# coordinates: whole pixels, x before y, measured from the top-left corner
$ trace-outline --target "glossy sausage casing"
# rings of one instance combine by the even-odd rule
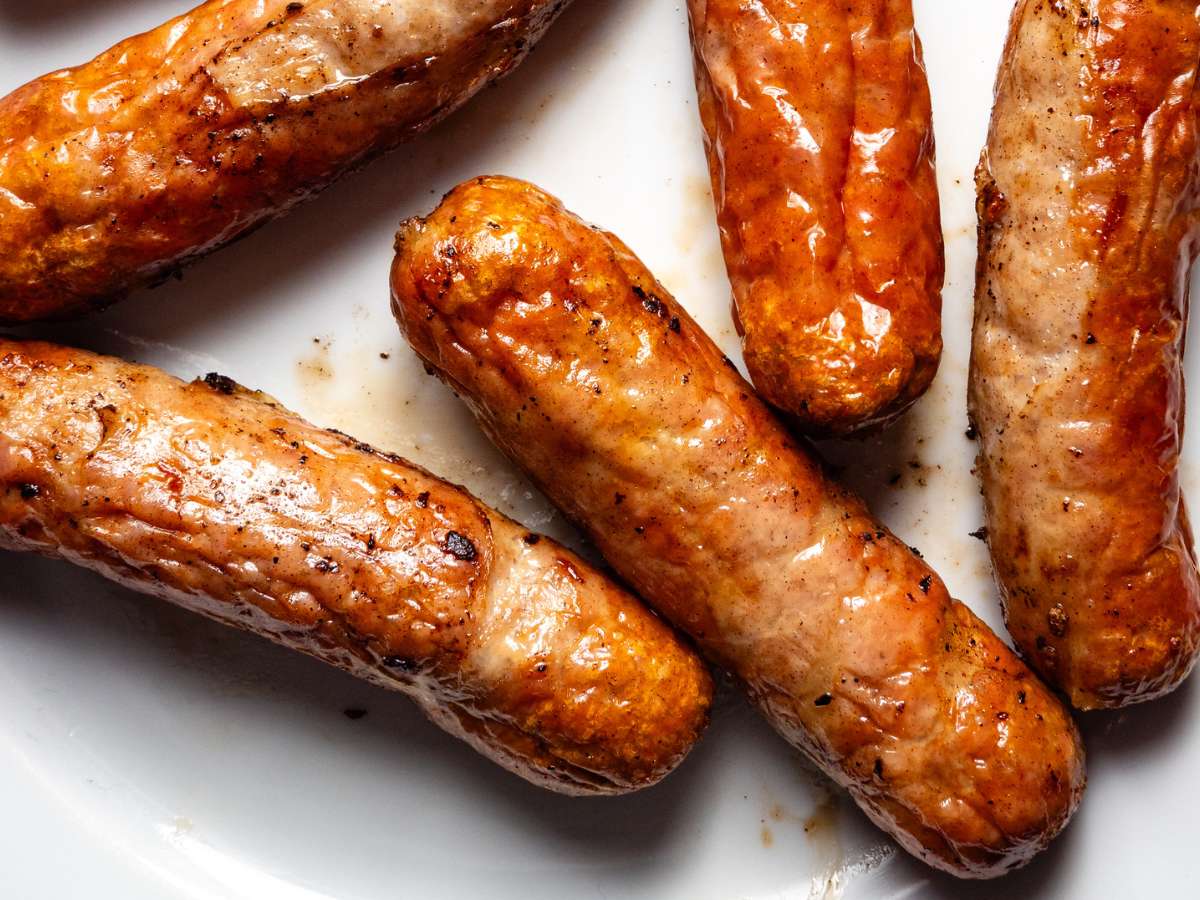
[[[991,877],[1027,861],[1064,827],[1083,788],[1083,755],[1075,727],[1062,706],[1019,659],[964,606],[950,598],[936,573],[874,520],[859,500],[830,482],[756,397],[728,360],[622,243],[578,220],[535,186],[491,177],[457,187],[431,216],[402,226],[392,278],[393,304],[402,327],[417,352],[470,403],[485,431],[583,528],[622,577],[697,642],[709,657],[738,676],[771,724],[854,796],[871,817],[918,857],[960,876]]]
[[[85,65],[45,75],[0,100],[0,320],[25,321],[76,313],[119,299],[132,289],[176,273],[181,266],[247,232],[322,188],[341,174],[427,128],[519,62],[567,0],[212,0],[148,33],[127,39]]]
[[[821,433],[845,433],[891,420],[921,396],[934,378],[941,353],[940,312],[944,268],[930,98],[910,0],[804,0],[689,0],[697,89],[724,252],[750,376],[765,399],[794,417],[802,428]]]
[[[433,721],[528,781],[568,794],[619,793],[652,784],[686,755],[706,721],[712,686],[704,665],[661,621],[595,569],[550,539],[537,537],[457,488],[400,459],[303,422],[261,394],[250,394],[219,375],[188,385],[151,368],[51,345],[0,341],[0,547],[65,558],[131,587],[306,652],[374,683],[411,694]]]
[[[971,411],[981,439],[979,466],[985,495],[989,541],[1011,633],[1028,660],[1080,708],[1115,707],[1151,699],[1174,689],[1192,669],[1200,642],[1200,584],[1178,475],[1183,422],[1183,350],[1190,264],[1196,251],[1198,180],[1196,78],[1200,55],[1200,3],[1177,0],[1099,0],[1071,5],[1022,1],[1016,7],[999,76],[988,146],[979,170],[980,255],[970,389]]]

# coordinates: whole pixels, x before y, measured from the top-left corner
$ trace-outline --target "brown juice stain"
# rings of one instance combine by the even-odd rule
[[[776,822],[791,821],[803,823],[804,819],[790,813],[779,803],[774,803],[770,808],[768,812],[768,818],[772,821]]]
[[[965,225],[957,228],[949,229],[945,232],[943,238],[945,243],[948,244],[958,241],[975,241],[977,238],[977,226],[973,225]]]
[[[768,849],[772,847],[774,842],[774,837],[770,828],[764,825],[761,830],[761,839],[763,847]]]
[[[682,254],[690,254],[697,244],[708,241],[717,233],[716,227],[714,202],[711,190],[711,182],[708,176],[691,175],[682,179],[683,210],[675,231],[675,241]]]
[[[332,380],[334,376],[334,370],[331,357],[332,340],[313,338],[309,352],[296,363],[298,380],[304,393],[323,383]]]
[[[681,179],[679,188],[680,210],[673,237],[677,249],[678,266],[657,266],[656,274],[669,291],[692,313],[702,327],[728,352],[728,344],[737,345],[737,338],[732,333],[730,310],[731,294],[720,244],[709,180],[707,176],[690,175]]]
[[[690,275],[701,285],[716,286],[726,299],[731,296],[716,220],[716,215],[709,177],[693,175],[683,179],[682,188],[683,195],[682,212],[675,231],[675,242],[682,258],[688,262]]]
[[[532,129],[538,125],[548,109],[555,100],[555,94],[552,92],[544,95],[538,103],[529,111],[524,116],[525,123]]]
[[[297,367],[301,383],[306,387],[311,387],[313,383],[328,382],[333,378],[334,373],[327,360],[318,357],[299,361]]]
[[[812,770],[801,759],[799,768],[803,778],[810,786],[816,803],[808,814],[803,816],[794,813],[778,802],[771,803],[763,820],[763,835],[772,832],[767,823],[790,823],[801,826],[814,856],[814,869],[809,897],[814,898],[835,898],[841,895],[845,873],[856,864],[848,864],[840,836],[840,805],[846,801],[822,776]],[[770,842],[763,838],[764,847],[772,846],[775,838],[772,833]]]
[[[817,782],[813,785],[816,793],[816,804],[807,816],[798,815],[777,802],[771,804],[763,821],[764,846],[770,847],[775,841],[767,822],[778,824],[789,823],[800,825],[809,841],[834,866],[840,865],[842,854],[838,832],[839,818],[838,797],[829,786]],[[765,837],[771,835],[770,841]]]
[[[288,392],[291,408],[318,427],[334,428],[381,450],[397,454],[452,483],[461,484],[486,503],[526,525],[578,548],[579,539],[548,501],[494,448],[476,425],[466,406],[429,374],[399,335],[380,342],[382,316],[372,316],[361,330],[361,337],[340,338],[335,346],[331,340],[318,339],[299,357],[294,370],[296,390]],[[387,328],[395,329],[388,316]]]
[[[802,821],[805,832],[813,841],[830,842],[837,845],[838,811],[836,800],[831,792],[826,791],[818,802],[812,813]]]

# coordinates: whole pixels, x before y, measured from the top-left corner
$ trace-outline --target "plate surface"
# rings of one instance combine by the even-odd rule
[[[893,847],[726,689],[707,737],[678,773],[655,789],[624,799],[572,801],[539,791],[502,772],[425,722],[406,701],[255,638],[227,630],[58,563],[0,554],[0,896],[7,898],[252,898],[368,900],[399,897],[643,898],[1158,897],[1191,895],[1200,874],[1192,821],[1200,800],[1200,696],[1194,684],[1156,706],[1085,718],[1092,787],[1070,832],[1030,868],[998,884],[971,887],[931,873]],[[683,6],[666,2],[577,0],[523,67],[429,136],[349,179],[290,216],[189,270],[183,282],[142,294],[104,315],[35,333],[162,366],[185,378],[216,370],[273,394],[307,417],[406,455],[531,525],[578,542],[551,507],[479,435],[461,404],[424,373],[390,321],[386,281],[394,229],[402,217],[427,211],[458,180],[491,171],[530,178],[626,240],[732,356],[736,348],[697,122]],[[971,176],[983,138],[1011,0],[917,0],[934,93],[949,271],[945,302],[946,357],[933,391],[901,425],[879,439],[823,448],[892,528],[922,551],[958,595],[999,628],[998,605],[983,545],[967,536],[982,520],[964,414],[975,229]],[[0,0],[0,93],[55,67],[81,62],[120,38],[187,9],[187,0]],[[1200,445],[1190,442],[1184,482],[1194,497]]]

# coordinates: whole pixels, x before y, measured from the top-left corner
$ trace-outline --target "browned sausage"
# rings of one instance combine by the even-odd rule
[[[992,877],[1030,860],[1063,827],[1077,805],[1084,783],[1083,753],[1075,727],[1061,704],[968,608],[950,598],[937,575],[868,513],[861,501],[833,484],[757,398],[716,346],[619,240],[572,217],[555,199],[522,182],[492,177],[460,185],[429,218],[402,225],[392,277],[393,304],[402,328],[419,355],[469,401],[484,429],[589,535],[618,572],[661,612],[696,639],[708,657],[737,675],[773,726],[845,788],[877,823],[928,863],[964,877]]]
[[[846,433],[896,418],[925,392],[935,376],[941,352],[940,313],[944,268],[930,98],[910,0],[689,0],[697,87],[723,246],[749,373],[764,399],[795,417],[801,427],[820,433]]]
[[[187,385],[157,370],[58,346],[0,341],[0,547],[68,559],[131,587],[308,653],[376,684],[409,693],[433,721],[511,771],[542,787],[569,794],[619,793],[647,786],[667,774],[686,755],[706,721],[712,685],[704,665],[662,622],[590,565],[548,538],[541,538],[410,463],[302,421],[262,394],[248,392],[219,375]]]
[[[971,411],[981,438],[980,459],[989,541],[1011,633],[1028,660],[1080,708],[1115,707],[1155,698],[1175,688],[1192,670],[1200,643],[1200,586],[1178,471],[1183,425],[1183,347],[1190,266],[1198,243],[1197,73],[1200,56],[1200,5],[1194,0],[1097,0],[1070,6],[1021,0],[1017,3],[998,81],[990,137],[979,172],[980,252],[970,390]]]
[[[428,128],[488,83],[515,67],[568,0],[211,0],[145,34],[127,39],[83,66],[48,74],[0,100],[0,320],[25,321],[85,311],[119,299],[132,289],[160,280],[310,196],[350,169]]]

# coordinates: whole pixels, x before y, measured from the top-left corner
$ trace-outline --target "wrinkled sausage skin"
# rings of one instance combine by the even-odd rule
[[[129,38],[82,66],[51,73],[0,99],[0,321],[26,321],[79,313],[118,300],[132,289],[160,280],[317,192],[341,174],[426,129],[517,64],[565,5],[564,0],[211,0],[149,32]]]
[[[1200,641],[1200,583],[1178,473],[1183,427],[1183,346],[1188,300],[1188,273],[1196,251],[1198,178],[1196,73],[1200,57],[1200,4],[1178,0],[1098,0],[1072,5],[1023,1],[1016,6],[998,80],[990,136],[979,171],[980,247],[969,405],[981,439],[979,459],[991,552],[1013,640],[1032,665],[1081,709],[1118,707],[1159,697],[1175,688],[1192,671]]]
[[[991,877],[1026,862],[1062,828],[1077,805],[1084,783],[1084,757],[1077,732],[1067,712],[1021,661],[964,606],[950,598],[942,582],[911,550],[881,527],[857,498],[833,484],[757,398],[716,346],[618,239],[587,225],[533,185],[504,178],[480,178],[458,187],[431,216],[401,226],[392,276],[393,305],[402,329],[420,356],[470,404],[483,428],[591,538],[620,575],[671,621],[692,635],[709,658],[737,676],[771,724],[850,793],[873,819],[922,860],[963,877]]]
[[[822,434],[844,434],[894,420],[926,391],[936,374],[941,352],[940,317],[944,265],[930,97],[910,0],[688,0],[697,88],[722,242],[749,374],[764,398],[794,418],[801,429]]]
[[[511,771],[542,787],[569,794],[615,794],[651,785],[681,761],[706,723],[712,683],[702,662],[662,622],[596,569],[548,538],[539,538],[455,487],[394,456],[305,423],[264,395],[251,393],[216,375],[187,385],[155,369],[48,344],[0,341],[0,547],[66,559],[133,588],[320,658],[376,684],[409,693],[435,722]]]

